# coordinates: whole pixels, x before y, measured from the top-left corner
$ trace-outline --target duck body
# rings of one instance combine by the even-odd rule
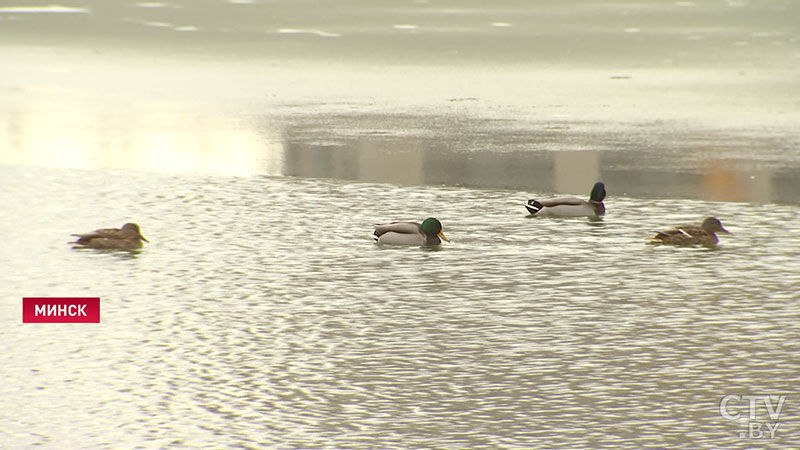
[[[718,232],[728,234],[732,234],[725,229],[717,218],[713,217],[709,217],[700,225],[685,225],[659,232],[650,240],[650,244],[662,244],[680,246],[715,246],[719,240],[716,234]]]
[[[142,241],[149,242],[141,233],[139,226],[134,223],[126,223],[120,229],[112,228],[98,229],[88,233],[72,235],[78,237],[74,242],[69,242],[76,248],[112,249],[125,250],[134,250],[143,247]]]
[[[543,200],[530,199],[525,205],[526,208],[531,215],[547,217],[593,217],[605,215],[605,207],[603,201],[606,195],[604,184],[601,182],[596,182],[592,190],[588,201],[577,197],[565,197]]]
[[[422,223],[412,222],[394,222],[376,225],[372,237],[375,243],[379,245],[431,246],[441,245],[442,240],[448,240],[442,231],[441,223],[436,218],[427,218]]]

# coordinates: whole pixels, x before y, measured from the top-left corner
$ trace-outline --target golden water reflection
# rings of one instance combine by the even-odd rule
[[[262,174],[277,175],[281,173],[281,146],[278,133],[274,138],[265,134],[265,130],[257,131],[239,126],[227,118],[203,114],[194,115],[169,111],[169,107],[155,108],[151,106],[145,111],[111,112],[75,109],[44,104],[34,106],[28,111],[13,110],[1,121],[6,125],[0,128],[0,163],[88,169],[111,168],[163,172],[195,172],[233,175]]]
[[[29,104],[27,109],[8,112],[0,129],[0,163],[88,169],[127,169],[141,171],[313,177],[417,185],[445,185],[516,190],[537,193],[567,193],[585,195],[597,179],[607,183],[609,195],[660,198],[681,198],[762,203],[767,202],[796,202],[800,189],[797,182],[799,169],[791,165],[779,168],[727,155],[736,151],[713,151],[688,144],[670,149],[643,146],[638,141],[612,150],[591,150],[590,137],[566,129],[535,144],[538,132],[529,129],[513,138],[519,141],[508,147],[509,136],[489,130],[442,130],[436,135],[418,136],[389,121],[381,131],[352,129],[341,132],[351,124],[335,126],[336,134],[316,125],[275,121],[250,125],[219,114],[181,112],[168,105],[112,112]],[[484,127],[478,120],[466,127]],[[469,133],[481,134],[473,143]],[[571,147],[558,142],[580,142]],[[481,150],[472,150],[469,145],[480,146]],[[375,123],[375,117],[362,122]]]

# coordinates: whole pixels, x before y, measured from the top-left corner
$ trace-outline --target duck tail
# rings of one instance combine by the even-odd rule
[[[69,244],[74,244],[82,246],[86,244],[89,241],[82,235],[73,234],[72,236],[75,236],[79,238],[77,240],[76,238],[73,242],[69,242]]]
[[[647,240],[647,243],[654,245],[658,245],[663,244],[665,243],[667,238],[669,238],[669,234],[662,232],[657,232],[655,236]]]
[[[530,199],[525,205],[526,208],[530,214],[537,214],[543,207],[542,203],[534,199]]]

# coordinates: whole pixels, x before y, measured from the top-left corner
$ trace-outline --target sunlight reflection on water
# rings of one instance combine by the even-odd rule
[[[800,235],[797,207],[679,200],[647,200],[610,194],[604,221],[530,219],[520,204],[529,192],[448,187],[425,187],[280,178],[179,175],[6,167],[1,180],[17,194],[2,201],[12,220],[2,229],[13,264],[3,273],[1,285],[6,298],[55,292],[99,295],[103,300],[102,325],[76,334],[69,327],[27,327],[8,321],[2,359],[9,372],[2,402],[18,405],[16,417],[7,427],[17,445],[59,440],[58,428],[95,430],[82,438],[97,445],[152,442],[157,445],[267,445],[359,447],[364,445],[399,446],[634,448],[684,443],[693,432],[704,438],[692,441],[698,448],[747,448],[747,441],[736,441],[736,423],[726,423],[715,410],[722,395],[737,391],[792,392],[798,365],[789,343],[797,336],[798,240],[782,238]],[[367,236],[372,223],[436,214],[453,242],[436,252],[374,247]],[[119,259],[113,254],[70,251],[65,243],[68,233],[107,223],[135,217],[151,241],[135,258]],[[733,232],[716,251],[646,246],[644,240],[667,225],[696,221],[713,213]],[[45,412],[52,411],[46,438],[24,432]],[[85,204],[104,205],[102,219]],[[63,408],[90,413],[66,416],[57,412]],[[17,307],[6,303],[2,315],[12,316]],[[25,179],[48,181],[33,188]]]
[[[462,116],[439,118],[426,116],[378,115],[310,116],[279,129],[282,120],[274,120],[261,129],[250,129],[227,118],[198,114],[190,116],[172,113],[140,114],[97,128],[95,135],[80,124],[105,119],[90,112],[69,111],[61,113],[41,113],[12,118],[4,139],[11,144],[0,155],[6,163],[76,168],[101,168],[238,175],[283,175],[408,184],[451,185],[582,194],[594,180],[605,180],[627,195],[663,198],[678,197],[725,201],[768,202],[796,202],[800,191],[795,181],[800,174],[795,144],[791,139],[757,135],[712,134],[709,130],[680,131],[664,125],[651,125],[652,130],[631,130],[631,124],[600,131],[600,124],[564,122],[564,129],[548,130],[524,128]],[[40,133],[54,123],[62,124],[63,128]],[[369,131],[377,121],[384,128],[378,132]]]
[[[573,0],[465,2],[283,1],[141,2],[84,0],[80,6],[0,6],[0,180],[4,266],[0,273],[0,363],[2,367],[0,447],[181,448],[427,448],[704,449],[789,448],[797,439],[798,316],[800,284],[800,184],[797,1],[668,2]],[[756,442],[739,437],[749,424],[720,416],[720,399],[729,394],[790,394],[776,439]],[[100,325],[21,325],[21,296],[94,295],[103,299]],[[584,196],[597,179],[608,185],[607,214],[602,220],[529,218],[521,204],[530,197],[570,193]],[[375,247],[367,236],[376,222],[439,216],[452,243],[437,249]],[[69,234],[128,222],[138,222],[151,242],[136,253],[71,251]],[[717,215],[731,232],[716,249],[654,247],[644,244],[657,230]]]

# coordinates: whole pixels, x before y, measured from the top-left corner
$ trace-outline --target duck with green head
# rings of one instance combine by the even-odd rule
[[[69,243],[74,245],[73,248],[115,249],[116,250],[134,250],[143,247],[142,241],[149,242],[141,233],[139,226],[134,223],[126,223],[120,229],[114,228],[98,229],[88,233],[80,234],[72,234],[79,239]]]
[[[605,186],[601,181],[594,184],[588,201],[577,197],[565,197],[543,200],[531,199],[524,205],[530,214],[536,216],[559,217],[598,217],[605,214],[605,208],[603,201],[606,196]]]
[[[732,234],[723,227],[720,220],[715,217],[707,217],[701,225],[685,225],[659,232],[648,242],[652,244],[663,244],[681,246],[693,246],[697,245],[706,246],[715,246],[718,242],[717,232]]]
[[[375,243],[381,245],[398,245],[421,246],[437,246],[441,244],[442,240],[449,241],[442,231],[442,225],[440,221],[435,218],[430,217],[425,219],[422,223],[412,222],[395,222],[384,224],[376,225],[372,237]]]

